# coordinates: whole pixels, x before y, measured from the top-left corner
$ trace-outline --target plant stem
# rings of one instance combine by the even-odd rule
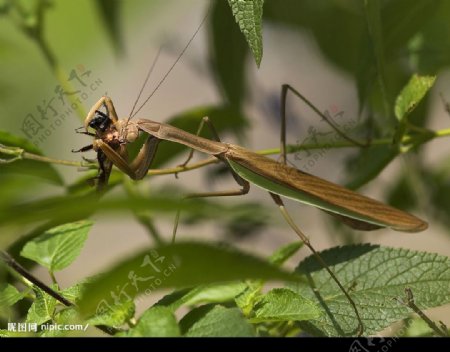
[[[29,272],[22,266],[11,256],[5,251],[1,250],[0,253],[0,259],[9,267],[15,272],[19,274],[24,278],[43,291],[54,298],[62,304],[67,307],[74,307],[74,304],[68,300],[59,293],[54,290],[48,286]],[[109,335],[113,335],[119,331],[114,328],[102,325],[96,325],[97,328],[102,331]]]
[[[73,306],[71,302],[57,292],[52,289],[30,273],[16,261],[5,251],[0,251],[0,256],[2,260],[3,260],[5,264],[25,278],[33,284],[51,296],[64,305],[68,307]]]
[[[33,160],[52,164],[76,167],[90,167],[94,168],[98,165],[83,162],[71,161],[51,158],[27,152],[21,148],[5,146],[0,144],[0,153],[14,156],[14,158],[7,160],[0,159],[0,162],[11,162],[22,159]],[[358,147],[349,141],[343,140],[332,143],[324,142],[315,144],[287,145],[286,147],[287,153],[291,154],[296,152],[305,150],[345,148]],[[150,169],[148,175],[154,176],[159,175],[175,174],[189,171],[220,162],[215,158],[208,158],[186,166],[179,166],[170,168],[158,169]],[[430,131],[434,138],[450,137],[450,128],[436,131]],[[388,145],[392,143],[392,138],[383,138],[370,141],[370,146],[379,145]],[[273,148],[256,151],[256,153],[263,155],[275,155],[280,153],[280,148]],[[402,138],[401,143],[406,145],[412,142],[415,137],[407,135]],[[366,142],[360,141],[362,145]]]

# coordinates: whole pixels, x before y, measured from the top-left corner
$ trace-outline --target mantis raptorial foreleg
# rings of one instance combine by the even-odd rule
[[[113,123],[116,123],[119,119],[112,101],[108,96],[102,96],[92,107],[88,113],[85,121],[91,121],[96,113],[103,106],[104,106],[107,112],[108,117],[112,120]]]
[[[151,136],[148,136],[144,144],[141,148],[138,154],[133,161],[130,163],[107,144],[100,140],[95,145],[104,152],[108,159],[112,161],[118,168],[134,180],[139,180],[144,178],[148,171],[150,165],[156,153],[158,144],[159,144],[160,140]]]

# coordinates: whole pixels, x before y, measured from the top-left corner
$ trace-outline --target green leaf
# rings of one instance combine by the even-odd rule
[[[96,0],[95,2],[97,6],[99,15],[103,20],[106,26],[107,32],[116,51],[116,53],[121,54],[123,53],[123,42],[120,30],[120,24],[119,17],[121,13],[120,8],[123,1],[117,0]]]
[[[433,85],[437,76],[425,76],[413,75],[407,84],[398,96],[395,105],[395,115],[399,121],[403,121],[410,112],[416,107]]]
[[[1,285],[0,286],[0,307],[4,307],[11,306],[20,300],[24,298],[28,291],[20,292],[13,286],[9,284],[3,284]]]
[[[180,336],[180,330],[175,317],[171,309],[161,306],[153,307],[143,313],[135,327],[129,330],[127,336],[138,337],[175,337]]]
[[[0,337],[36,337],[37,335],[36,333],[28,331],[21,332],[17,331],[10,331],[8,330],[0,329]]]
[[[375,145],[365,148],[360,152],[358,156],[351,158],[347,161],[348,169],[350,176],[350,181],[346,182],[346,187],[350,189],[356,189],[376,178],[384,169],[400,152],[396,146],[392,145]]]
[[[63,185],[63,181],[60,175],[51,164],[30,160],[19,159],[10,163],[4,164],[0,162],[1,171],[0,176],[4,177],[10,174],[17,177],[17,175],[24,176],[33,176],[57,185]],[[24,151],[39,155],[42,155],[41,151],[35,146],[27,140],[25,139],[0,130],[0,147],[5,146],[8,150],[8,147],[19,148]],[[3,154],[0,149],[0,159],[9,159],[13,157],[8,155],[8,158],[4,158]],[[18,154],[15,156],[20,158],[20,150],[16,150]]]
[[[166,296],[156,304],[168,307],[174,311],[183,305],[190,306],[200,303],[221,303],[231,301],[246,289],[247,285],[242,282],[231,282],[227,283],[202,285],[189,290],[180,290]]]
[[[246,289],[239,294],[235,299],[235,303],[243,312],[246,316],[250,315],[254,305],[261,296],[261,292],[264,286],[264,280],[246,280]],[[270,256],[269,261],[275,265],[280,266],[288,259],[293,255],[303,246],[303,242],[294,242],[278,249]]]
[[[71,223],[59,226],[45,232],[45,233],[30,241],[26,244],[21,252],[21,256],[35,261],[49,269],[52,272],[62,270],[71,264],[78,256],[86,240],[93,223],[90,221],[78,221],[80,222]]]
[[[227,0],[231,8],[236,21],[239,26],[241,31],[245,37],[252,52],[257,65],[259,68],[263,53],[262,30],[262,22],[263,6],[264,0]]]
[[[251,318],[251,322],[254,323],[272,321],[295,321],[316,319],[320,317],[322,313],[319,307],[309,299],[305,298],[289,289],[283,288],[277,288],[270,291],[259,299],[254,306],[254,317]]]
[[[403,323],[403,327],[399,331],[400,337],[430,337],[434,336],[433,331],[429,325],[421,318],[406,318]]]
[[[122,304],[114,305],[109,308],[111,309],[104,310],[87,320],[87,323],[91,325],[105,325],[110,326],[117,327],[125,323],[130,319],[134,317],[135,311],[135,305],[133,301],[127,301]]]
[[[133,212],[146,210],[161,214],[168,213],[172,214],[175,210],[180,210],[185,214],[199,214],[203,215],[208,214],[210,218],[218,218],[222,219],[226,215],[232,215],[240,212],[242,209],[226,206],[218,202],[214,202],[212,207],[211,202],[203,200],[193,200],[180,202],[180,197],[175,193],[160,192],[160,193],[131,196],[112,196],[105,199],[99,199],[98,194],[90,194],[78,196],[65,196],[46,198],[25,203],[10,204],[3,206],[0,202],[0,225],[15,224],[24,224],[49,220],[59,223],[66,223],[88,218],[95,212],[114,212],[123,216],[126,212],[133,211]]]
[[[395,298],[404,298],[404,288],[411,288],[415,298],[415,303],[421,310],[442,305],[450,302],[450,258],[435,254],[396,248],[382,247],[374,245],[351,245],[353,246],[338,247],[319,253],[334,272],[344,287],[346,287],[357,306],[363,322],[365,335],[372,335],[411,314],[411,310],[398,302]],[[307,284],[294,284],[290,287],[300,294],[317,302],[324,314],[318,319],[300,323],[303,329],[317,335],[337,336],[352,335],[356,334],[357,321],[353,310],[348,301],[327,273],[313,257],[308,257],[297,267],[296,272],[306,275],[314,288],[314,292]]]
[[[85,284],[91,280],[91,278],[87,279],[80,283],[78,283],[65,289],[60,292],[62,296],[63,296],[70,301],[76,303],[84,291],[85,287]]]
[[[245,99],[245,59],[248,52],[248,47],[243,36],[236,25],[228,5],[226,1],[215,1],[213,7],[211,15],[211,45],[210,56],[211,71],[215,73],[217,81],[222,89],[221,94],[235,111],[240,111],[242,104]]]
[[[251,324],[250,325],[238,308],[228,308],[218,305],[206,305],[193,310],[184,317],[180,322],[180,327],[184,336],[195,337],[248,337],[255,336],[255,331]]]
[[[300,241],[296,242],[294,242],[284,246],[278,249],[270,256],[269,261],[275,265],[280,266],[291,257],[302,247],[304,243]]]
[[[56,299],[46,293],[38,288],[34,289],[36,297],[30,308],[29,308],[26,320],[27,323],[35,323],[39,325],[44,323],[52,319],[55,312],[55,308],[57,303]]]
[[[385,69],[385,53],[383,40],[381,10],[381,3],[378,1],[364,1],[364,8],[368,29],[368,34],[370,39],[370,49],[373,53],[376,78],[383,102],[384,112],[386,114],[390,113],[390,101],[388,95],[386,83],[387,83]]]
[[[186,305],[194,305],[200,303],[221,303],[231,301],[238,295],[246,288],[246,284],[242,282],[229,282],[231,283],[205,285],[194,288],[190,293],[184,303]]]
[[[78,313],[74,307],[65,308],[55,314],[53,318],[53,322],[57,326],[69,325],[74,330],[66,329],[49,329],[44,331],[39,335],[42,337],[53,337],[72,336],[76,336],[80,337],[85,336],[86,329],[89,327],[89,324],[80,320]]]
[[[111,304],[111,294],[129,300],[139,294],[152,292],[156,290],[172,287],[179,288],[222,282],[250,279],[258,279],[297,280],[295,276],[280,269],[258,258],[233,249],[211,244],[190,242],[180,243],[162,246],[155,249],[148,249],[121,262],[96,280],[86,285],[86,290],[79,304],[81,310],[85,315],[92,314],[100,305]]]

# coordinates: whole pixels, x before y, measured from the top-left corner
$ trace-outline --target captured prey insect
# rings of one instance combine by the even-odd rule
[[[351,227],[361,230],[373,230],[381,228],[390,228],[398,231],[413,232],[423,231],[428,227],[427,223],[413,215],[357,193],[338,185],[286,165],[285,125],[285,112],[283,107],[282,114],[282,136],[281,147],[284,162],[278,162],[234,144],[221,142],[210,120],[205,116],[201,122],[196,135],[166,124],[147,119],[131,120],[147,102],[167,76],[188,46],[190,41],[167,73],[144,103],[134,112],[134,108],[127,119],[119,119],[111,99],[104,95],[90,110],[85,120],[83,133],[95,137],[92,144],[78,151],[96,150],[99,164],[98,188],[106,186],[113,164],[135,181],[145,177],[155,156],[159,142],[163,140],[185,145],[192,150],[182,166],[186,166],[193,154],[194,150],[213,156],[227,165],[240,188],[228,191],[191,194],[186,198],[221,196],[236,196],[248,193],[251,183],[269,192],[287,222],[312,252],[337,284],[354,309],[359,325],[355,331],[362,335],[363,325],[357,307],[347,291],[311,244],[309,240],[297,226],[285,208],[281,196],[314,206],[338,218]],[[126,145],[135,142],[138,137],[142,133],[147,135],[145,142],[134,160],[130,162],[127,156]],[[282,85],[282,103],[285,104],[288,90],[302,99],[305,99],[289,85]],[[200,136],[201,131],[205,124],[210,128],[215,140],[206,139]],[[152,65],[139,95],[138,100],[153,68]],[[178,222],[178,213],[174,228],[175,235]],[[99,110],[105,108],[106,113]]]

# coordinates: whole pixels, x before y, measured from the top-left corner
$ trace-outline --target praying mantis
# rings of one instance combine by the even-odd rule
[[[91,150],[96,151],[99,165],[98,188],[106,186],[113,165],[129,176],[132,180],[141,180],[146,176],[156,154],[159,142],[164,140],[184,145],[192,149],[182,166],[186,166],[192,158],[194,150],[216,157],[227,166],[240,189],[225,191],[189,194],[185,198],[225,196],[237,196],[247,194],[252,184],[268,192],[288,224],[310,250],[336,283],[352,306],[359,323],[356,331],[360,335],[363,331],[363,325],[358,309],[346,289],[314,248],[308,238],[298,227],[286,209],[281,196],[316,207],[338,218],[353,228],[366,231],[384,228],[407,232],[417,232],[425,230],[428,226],[426,222],[413,215],[380,202],[330,182],[287,165],[285,132],[286,128],[285,105],[287,93],[291,92],[312,107],[299,92],[289,85],[282,85],[282,120],[281,143],[282,161],[278,162],[237,145],[221,141],[209,117],[203,118],[195,135],[167,124],[147,119],[132,119],[148,101],[184,52],[192,40],[193,36],[177,60],[144,103],[134,112],[135,104],[128,118],[119,120],[112,99],[104,95],[92,106],[85,120],[83,134],[94,137],[93,143],[75,152],[83,152]],[[128,160],[126,146],[136,141],[140,134],[147,134],[145,142],[133,162]],[[209,127],[215,140],[207,139],[200,136],[204,126]],[[138,101],[153,68],[153,64],[139,94]],[[179,216],[179,211],[176,217],[173,234],[175,237]]]

